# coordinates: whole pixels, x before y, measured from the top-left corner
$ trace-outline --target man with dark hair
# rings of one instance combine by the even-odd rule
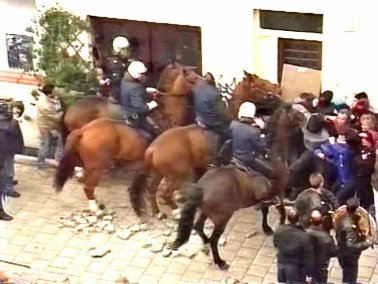
[[[310,237],[303,228],[297,224],[299,219],[296,209],[291,209],[288,213],[288,219],[290,224],[284,224],[279,226],[274,235],[273,240],[274,245],[277,249],[278,278],[278,282],[283,283],[306,283],[306,276],[310,276],[313,275],[313,250]]]
[[[356,283],[358,275],[358,262],[362,252],[371,246],[370,241],[366,237],[366,236],[360,233],[359,223],[361,216],[357,212],[359,205],[359,201],[355,198],[347,199],[346,206],[348,217],[342,220],[343,223],[339,226],[343,230],[336,230],[336,237],[339,248],[339,252],[338,259],[343,272],[342,282],[349,283]]]
[[[22,152],[24,146],[24,142],[22,133],[17,120],[13,119],[13,117],[11,109],[4,101],[0,100],[0,220],[11,221],[13,218],[4,211],[4,200],[5,196],[20,197],[20,194],[14,190],[13,185],[14,155]]]
[[[310,236],[314,252],[314,266],[312,278],[315,283],[326,283],[328,278],[328,268],[331,257],[335,257],[337,254],[337,250],[335,242],[333,238],[328,232],[323,229],[322,224],[322,215],[319,210],[314,210],[311,215],[311,226],[307,231]]]
[[[327,90],[320,94],[318,103],[316,107],[316,112],[320,113],[324,115],[335,116],[337,113],[335,106],[332,102],[333,96],[333,92],[329,90]]]

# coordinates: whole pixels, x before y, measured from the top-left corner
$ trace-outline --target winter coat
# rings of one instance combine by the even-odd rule
[[[315,155],[320,153],[324,153],[326,157],[326,160],[332,164],[336,167],[338,176],[338,180],[343,184],[350,180],[351,176],[351,152],[347,143],[336,143],[335,144],[327,143],[320,146],[320,149],[317,149],[314,151]]]
[[[51,98],[47,96],[43,93],[41,93],[37,103],[37,125],[40,130],[44,130],[48,131],[55,130],[59,128],[59,123],[62,117],[61,106],[59,100],[55,98]]]
[[[0,155],[2,156],[13,155],[18,154],[23,152],[24,146],[24,141],[23,137],[18,121],[14,119],[9,119],[0,114]]]
[[[310,237],[314,251],[314,275],[311,275],[315,280],[322,270],[327,270],[329,265],[330,258],[337,256],[337,249],[335,241],[332,236],[330,236],[328,232],[325,231],[321,228],[315,226],[311,226],[307,231]]]
[[[289,264],[293,264],[299,267],[304,267],[307,275],[312,275],[313,267],[313,250],[311,241],[310,237],[302,227],[295,225],[289,224],[285,224],[279,226],[275,233],[273,238],[273,242],[274,246],[278,249],[277,255],[277,259],[278,263]]]

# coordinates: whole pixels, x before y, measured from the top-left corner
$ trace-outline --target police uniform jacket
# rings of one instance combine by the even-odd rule
[[[264,140],[260,135],[260,130],[254,127],[242,122],[236,121],[232,121],[231,125],[231,129],[233,142],[233,156],[244,164],[245,166],[252,167],[254,155],[254,153],[258,154],[264,152],[266,148],[266,144]]]

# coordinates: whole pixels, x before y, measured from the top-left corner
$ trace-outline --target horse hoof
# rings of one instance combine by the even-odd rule
[[[263,229],[264,233],[268,236],[270,236],[274,234],[274,231],[269,227]]]
[[[167,218],[168,216],[164,213],[160,212],[154,215],[158,220],[162,220]]]
[[[221,261],[218,263],[218,267],[222,270],[226,270],[230,267],[229,266],[225,261]]]

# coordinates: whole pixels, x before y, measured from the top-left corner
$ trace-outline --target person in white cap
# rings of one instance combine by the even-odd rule
[[[244,102],[239,109],[238,115],[239,121],[233,120],[231,124],[233,151],[233,157],[240,162],[246,167],[270,177],[271,173],[267,170],[269,166],[260,167],[260,163],[256,163],[256,157],[265,152],[266,150],[266,144],[264,139],[262,138],[259,127],[257,127],[256,122],[262,126],[264,125],[255,117],[256,111],[256,106],[251,102]]]
[[[114,102],[119,103],[120,97],[120,86],[128,65],[130,61],[129,60],[129,50],[130,44],[127,38],[123,36],[116,36],[111,43],[112,47],[112,55],[106,58],[106,61],[104,62],[102,67],[105,74],[103,80],[109,79],[110,89],[109,91],[110,97]]]
[[[161,132],[159,128],[149,115],[150,111],[159,105],[154,101],[149,101],[148,95],[144,84],[147,70],[146,66],[140,61],[132,61],[129,65],[121,84],[121,91],[120,102],[124,113],[125,119],[127,124],[137,128],[140,128],[150,134],[152,139],[156,138]]]

